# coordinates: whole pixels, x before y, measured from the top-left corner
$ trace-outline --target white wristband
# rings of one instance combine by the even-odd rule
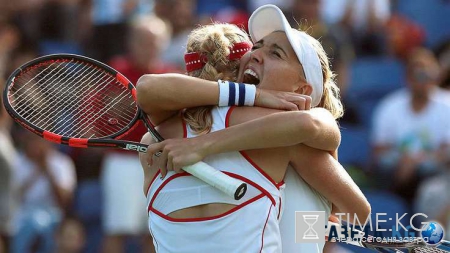
[[[222,80],[218,80],[219,90],[219,101],[218,106],[230,106],[234,105],[243,106],[253,106],[254,104],[256,93],[256,86],[248,84],[236,83]]]

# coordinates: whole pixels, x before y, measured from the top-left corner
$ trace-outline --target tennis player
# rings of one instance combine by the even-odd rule
[[[328,153],[319,151],[303,146],[298,145],[285,148],[254,150],[243,152],[229,152],[224,154],[208,156],[205,160],[215,167],[221,169],[220,164],[232,160],[238,160],[240,165],[248,165],[248,171],[257,171],[268,180],[261,180],[261,185],[265,185],[269,190],[270,194],[275,197],[279,195],[273,187],[279,188],[285,173],[285,169],[289,163],[293,164],[307,181],[321,192],[338,206],[343,211],[355,212],[361,217],[367,216],[370,208],[359,190],[353,182],[334,159]],[[263,60],[266,60],[266,66],[268,67],[261,72],[255,69],[251,72],[246,69],[244,73],[250,74],[257,79],[267,73],[267,79],[262,79],[260,83],[260,87],[272,87],[263,83],[277,76],[274,75],[276,68],[280,71],[279,75],[282,76],[285,81],[282,87],[274,87],[275,89],[301,93],[312,94],[313,105],[325,104],[328,98],[322,98],[322,91],[314,93],[314,89],[319,90],[318,86],[309,85],[311,72],[315,69],[309,64],[303,63],[303,68],[299,61],[298,56],[292,47],[285,33],[268,31],[268,36],[264,35],[264,42],[259,41],[256,48],[253,52],[249,62],[256,62],[262,65]],[[314,143],[313,139],[317,138],[318,134],[306,135],[299,135],[296,126],[317,126],[314,124],[305,124],[298,115],[310,115],[307,117],[312,117],[312,110],[309,114],[305,113],[301,114],[297,112],[278,113],[262,119],[258,123],[269,122],[272,124],[265,124],[262,128],[258,128],[256,132],[247,127],[243,129],[249,129],[251,133],[256,134],[276,132],[274,129],[266,126],[273,126],[273,120],[285,119],[291,119],[291,121],[286,122],[285,126],[295,126],[291,128],[284,128],[290,131],[282,131],[278,132],[274,143],[268,144],[260,141],[249,145],[263,145],[264,148],[271,145],[275,146],[292,145],[303,141],[295,142],[301,140]],[[161,101],[157,102],[153,99],[153,103],[157,103],[162,102],[163,104],[159,109],[155,110],[155,105],[145,105],[146,98],[142,103],[142,97],[145,97],[145,88],[138,90],[138,97],[140,97],[141,106],[143,106],[144,110],[148,107],[153,107],[154,113],[150,112],[153,121],[164,121],[164,115],[169,115],[174,113],[184,107],[195,106],[187,100],[197,99],[204,102],[202,95],[206,100],[210,99],[208,94],[203,94],[201,87],[212,84],[209,82],[200,82],[189,78],[185,78],[183,85],[187,83],[188,89],[182,91],[178,99],[177,94],[173,94],[178,105],[171,105],[171,107],[163,107],[172,104],[165,101]],[[276,111],[259,108],[244,108],[240,107],[235,109],[227,107],[216,108],[212,109],[211,113],[213,123],[209,131],[213,132],[231,125],[236,125],[261,116],[273,113]],[[216,212],[223,214],[236,208],[236,206],[226,206],[218,204],[211,204],[198,206],[197,202],[197,206],[173,212],[169,214],[185,218],[189,216],[204,217],[204,215]],[[193,137],[198,135],[199,131],[195,131],[191,125],[187,126],[185,131],[183,131],[183,125],[180,117],[176,116],[169,119],[160,125],[160,130],[164,134],[168,135],[164,137]],[[165,86],[169,89],[163,92],[162,87],[167,80],[176,81],[180,85],[183,78],[182,76],[162,76],[160,77],[152,76],[141,81],[138,87],[153,82],[151,89],[154,94],[161,95],[171,89],[178,88],[176,86]],[[306,43],[310,50],[315,53],[316,49],[312,46],[311,39],[302,33],[291,31],[289,26],[288,36],[294,36],[294,39],[299,39],[302,43]],[[151,149],[163,148],[162,163],[158,167],[162,168],[166,167],[165,160],[167,158],[170,144],[172,140],[156,145]],[[176,161],[169,156],[167,167],[171,170],[174,166],[177,171],[180,165],[180,160]],[[149,193],[151,208],[155,198],[155,193],[152,189],[159,179],[155,179],[151,184]],[[316,74],[319,73],[320,79],[320,85],[322,85],[322,71],[318,56],[316,52]],[[184,91],[188,92],[190,88],[194,88],[198,94],[190,93],[194,96],[187,98],[184,102],[182,96],[186,98]],[[225,149],[230,148],[229,143],[217,148],[217,152],[230,151]],[[302,81],[298,82],[298,69],[303,69],[306,74],[306,82],[305,79],[305,74],[301,75]],[[168,181],[164,181],[177,176],[170,172],[160,185]],[[328,118],[332,127],[336,127],[333,118],[329,112]],[[206,65],[201,67],[205,70],[207,65],[211,60],[206,53],[206,59]],[[150,211],[150,228],[153,232],[159,229],[152,230],[152,211]],[[215,101],[211,104],[217,104],[218,90],[215,90]],[[334,186],[329,189],[324,189],[327,182]],[[348,194],[344,200],[338,193],[343,193]],[[246,123],[236,127],[242,127],[257,121]],[[239,236],[239,242],[245,241],[245,237]],[[315,119],[314,123],[322,124],[320,119]],[[330,88],[325,85],[325,91],[330,93]],[[205,230],[206,235],[211,235],[211,230]],[[201,159],[205,153],[200,154],[195,154]],[[318,128],[311,127],[306,130],[317,130]],[[347,199],[351,199],[356,201],[350,204]],[[201,40],[208,40],[208,37],[202,36]],[[243,173],[239,170],[234,170],[233,173]],[[280,138],[280,134],[291,134],[290,136],[285,135]],[[319,175],[324,172],[328,173],[327,176]],[[245,221],[245,216],[239,215],[240,218]],[[220,44],[215,39],[213,45]],[[155,86],[161,85],[161,87],[157,87],[158,92],[155,91]],[[210,86],[210,92],[214,94],[214,90]],[[221,160],[218,164],[214,164],[215,160]],[[237,129],[232,127],[227,131],[231,131]],[[280,21],[283,21],[284,16],[280,16]],[[225,60],[225,66],[230,66]],[[171,189],[165,192],[172,192],[174,189]],[[195,147],[191,147],[194,152],[195,153]],[[331,94],[325,93],[324,97]],[[262,133],[259,129],[265,129]],[[181,133],[183,132],[187,133],[183,136]],[[255,219],[255,225],[259,220]],[[265,243],[260,247],[266,247]],[[325,71],[327,66],[325,60]],[[272,185],[266,183],[271,181]],[[324,125],[330,124],[327,121]],[[220,133],[227,133],[224,130]],[[230,87],[229,83],[224,83]],[[317,100],[317,94],[319,94],[319,98]],[[339,112],[339,110],[334,110],[334,112]],[[242,135],[246,137],[252,135]],[[189,163],[191,161],[181,161]],[[164,190],[160,190],[157,195]],[[277,11],[276,6],[273,10]],[[323,109],[314,109],[324,111]],[[156,243],[159,240],[155,238]],[[257,12],[253,15],[256,17]],[[217,63],[216,60],[211,62]],[[337,145],[335,145],[334,150],[336,149]],[[281,61],[284,57],[284,62]],[[192,61],[187,61],[188,64]],[[309,168],[314,166],[314,169]],[[311,68],[306,70],[304,68]],[[257,212],[260,213],[262,209]],[[318,42],[315,46],[319,45]],[[280,61],[276,64],[276,61]],[[315,118],[309,118],[310,120]],[[159,243],[154,244],[159,245]]]

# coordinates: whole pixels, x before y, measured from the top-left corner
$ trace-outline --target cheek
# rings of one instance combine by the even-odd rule
[[[294,85],[298,83],[300,79],[299,80],[299,75],[297,71],[291,70],[289,67],[280,65],[280,67],[275,70],[274,69],[273,78],[277,83],[283,87],[283,90],[289,90],[293,89]]]
[[[248,52],[241,58],[240,63],[239,70],[237,80],[238,82],[242,82],[243,78],[243,73],[246,66],[250,59],[251,54],[252,53]]]

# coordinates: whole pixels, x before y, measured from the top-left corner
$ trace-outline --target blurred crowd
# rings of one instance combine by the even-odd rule
[[[339,121],[342,131],[342,142],[339,152],[340,161],[364,191],[372,205],[373,212],[408,213],[423,212],[450,230],[450,0],[162,0],[0,0],[0,88],[15,68],[37,56],[60,52],[86,55],[111,65],[135,83],[140,76],[147,73],[184,72],[184,48],[189,32],[198,25],[213,22],[233,23],[246,29],[247,20],[252,11],[263,4],[272,3],[283,9],[293,26],[297,26],[321,41],[330,58],[340,87],[346,115]],[[136,153],[131,152],[90,149],[75,149],[53,145],[15,126],[2,107],[0,113],[0,252],[152,252],[151,237],[147,229],[146,200],[142,187],[143,177]],[[138,141],[145,130],[141,129],[128,138]]]

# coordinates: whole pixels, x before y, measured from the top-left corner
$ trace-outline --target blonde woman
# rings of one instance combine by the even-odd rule
[[[226,101],[230,102],[229,97],[219,97],[219,90],[231,92],[232,84],[224,82],[218,83],[177,75],[152,75],[141,78],[139,82],[138,99],[141,106],[155,123],[165,138],[197,137],[185,141],[172,139],[152,146],[149,153],[150,157],[159,150],[164,151],[159,159],[142,158],[143,167],[147,167],[146,160],[151,164],[150,169],[144,169],[147,178],[150,220],[149,225],[155,239],[155,245],[163,252],[190,252],[194,250],[224,252],[248,252],[259,251],[280,252],[281,248],[277,225],[284,204],[282,199],[286,169],[289,164],[293,165],[303,178],[332,202],[342,211],[356,214],[365,219],[371,208],[358,188],[332,156],[327,152],[310,148],[306,145],[331,151],[337,148],[339,141],[339,133],[332,114],[324,109],[315,109],[309,112],[285,112],[255,107],[221,107],[188,109],[178,116],[179,109],[204,105],[219,105]],[[338,117],[340,113],[338,103],[333,103],[332,84],[328,81],[330,72],[325,72],[324,95],[305,81],[305,75],[298,72],[303,68],[284,32],[264,35],[264,43],[258,40],[251,56],[247,56],[248,64],[240,66],[243,72],[261,80],[258,90],[253,94],[261,94],[254,104],[258,105],[263,100],[275,96],[282,99],[269,99],[260,104],[286,109],[292,105],[305,107],[309,100],[295,94],[312,94],[312,104],[326,107]],[[234,80],[238,64],[235,59],[230,59],[234,46],[248,40],[244,33],[235,30],[231,33],[220,32],[217,27],[203,34],[201,28],[193,32],[187,46],[188,54],[197,53],[200,60],[197,70],[191,69],[189,74],[204,78],[203,74],[212,73],[210,80],[223,79]],[[250,192],[242,204],[217,194],[206,201],[198,196],[210,196],[214,189],[193,178],[169,172],[163,180],[155,175],[165,174],[165,169],[178,171],[181,166],[202,159],[217,168],[250,183]],[[307,76],[313,71],[322,78],[322,69],[329,71],[325,55],[315,68],[306,70]],[[185,194],[171,199],[170,203],[177,202],[178,207],[170,209],[161,204],[177,191]],[[197,241],[196,248],[177,247],[179,238],[186,242]],[[263,193],[264,205],[244,204]],[[177,232],[177,244],[163,236],[168,230]],[[302,41],[315,51],[321,45],[308,41]],[[234,92],[251,92],[251,88],[239,86]],[[237,99],[242,98],[245,104],[252,105],[244,95],[235,94]],[[226,220],[230,223],[222,227],[213,222]],[[280,93],[266,92],[267,87],[285,92]],[[165,214],[155,207],[155,202],[160,202],[160,208],[165,209]],[[193,201],[190,193],[193,187],[197,196]],[[264,59],[268,65],[256,68]],[[175,181],[181,179],[192,178],[192,182]],[[245,150],[255,148],[262,149],[237,152],[232,150]],[[283,120],[283,124],[273,127],[278,120]],[[251,122],[246,122],[270,114],[274,114]],[[149,137],[145,136],[142,141],[149,142]],[[217,144],[209,141],[221,139]],[[292,174],[288,177],[299,177]],[[236,210],[244,210],[241,214]]]

